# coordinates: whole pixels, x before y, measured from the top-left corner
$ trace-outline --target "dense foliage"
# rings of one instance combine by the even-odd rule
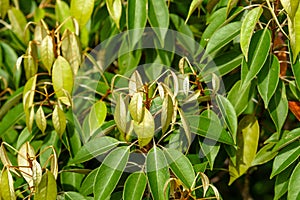
[[[0,198],[5,200],[22,199],[50,200],[55,199],[122,199],[126,200],[145,199],[284,199],[295,200],[300,198],[300,147],[299,143],[300,95],[300,0],[268,0],[264,1],[230,0],[126,0],[0,0],[0,136],[1,140],[0,155],[1,161]]]

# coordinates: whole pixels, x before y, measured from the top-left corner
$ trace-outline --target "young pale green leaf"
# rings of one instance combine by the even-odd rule
[[[127,13],[127,19],[128,29],[133,31],[129,31],[129,37],[130,45],[133,47],[138,43],[142,36],[144,28],[145,28],[147,20],[147,0],[128,0]]]
[[[118,147],[118,148],[112,151],[104,160],[101,165],[98,169],[97,174],[95,178],[94,184],[94,194],[95,200],[101,200],[105,199],[111,195],[117,184],[126,166],[129,156],[129,148],[127,147]]]
[[[57,190],[56,181],[53,175],[50,171],[46,169],[46,171],[42,177],[40,184],[37,186],[35,194],[34,199],[39,200],[56,200],[57,196]]]
[[[70,65],[67,60],[64,57],[60,56],[55,60],[52,71],[52,81],[54,90],[57,97],[59,99],[65,104],[69,106],[71,105],[71,103],[69,97],[72,93],[74,81],[73,78],[73,71]]]
[[[117,99],[116,106],[114,114],[114,119],[119,130],[122,134],[126,133],[127,121],[127,109],[123,98],[121,94],[120,94]]]
[[[275,144],[273,143],[268,143],[259,150],[255,157],[255,158],[252,163],[251,166],[261,165],[266,163],[274,158],[278,153],[278,152],[272,150]]]
[[[271,46],[271,35],[270,31],[266,28],[263,30],[261,30],[255,33],[252,38],[250,43],[248,55],[248,62],[245,62],[242,66],[242,73],[245,73],[242,77],[242,87],[247,86],[255,77],[259,72],[263,66],[268,57],[270,48]]]
[[[291,50],[292,48],[293,59],[292,61],[294,64],[300,51],[300,23],[299,19],[300,15],[300,6],[298,6],[297,10],[296,11],[295,16],[291,17],[288,17],[288,24],[290,40]],[[298,4],[299,5],[299,2]]]
[[[183,110],[178,108],[179,115],[180,117],[181,125],[184,131],[188,144],[188,147],[192,142],[191,128],[190,124],[191,125],[187,116],[186,117],[183,111]],[[174,111],[173,118],[176,118],[177,112],[175,108]]]
[[[109,13],[111,17],[114,21],[116,24],[119,29],[120,27],[120,21],[122,13],[122,4],[121,0],[106,0],[106,5]]]
[[[174,111],[172,97],[171,99],[170,95],[166,95],[164,98],[162,106],[161,119],[162,133],[165,133],[167,130],[172,120]]]
[[[94,7],[94,0],[84,1],[86,0],[71,0],[70,10],[71,12],[72,17],[74,17],[78,22],[80,28],[83,28],[89,20],[92,14]]]
[[[129,176],[126,181],[124,187],[123,196],[123,200],[141,200],[143,196],[144,192],[146,188],[147,182],[147,178],[144,172],[136,172],[129,175]]]
[[[188,158],[183,154],[179,151],[175,149],[169,149],[165,148],[163,152],[172,171],[178,179],[180,179],[187,189],[192,188],[193,183],[195,179],[195,173],[192,165]]]
[[[289,166],[297,159],[299,158],[300,152],[300,148],[299,141],[294,141],[296,142],[292,143],[286,147],[279,151],[278,155],[275,158],[273,163],[272,172],[270,177],[271,179],[278,174],[282,172]]]
[[[98,168],[95,169],[89,173],[83,181],[80,188],[79,189],[80,194],[84,195],[85,196],[89,195],[93,193],[94,181],[98,171]]]
[[[236,6],[239,1],[237,0],[228,0],[227,6],[226,9],[226,15],[228,16],[233,8],[236,7]]]
[[[38,160],[34,159],[31,164],[32,164],[31,169],[32,167],[32,175],[33,185],[36,186],[41,182],[42,176],[42,170],[41,165],[36,161]]]
[[[10,5],[9,0],[2,0],[0,4],[0,16],[3,20],[4,19],[8,10]]]
[[[156,146],[154,146],[148,153],[146,160],[146,169],[148,181],[153,199],[156,200],[165,200],[169,199],[168,196],[168,190],[164,192],[165,185],[168,181],[170,176],[168,169],[168,164],[162,151]]]
[[[205,54],[202,59],[206,58],[207,56],[215,54],[218,51],[222,48],[239,35],[241,27],[241,22],[232,22],[234,23],[230,23],[222,27],[213,33],[207,44],[207,46]]]
[[[62,38],[61,44],[62,54],[65,59],[69,62],[74,74],[75,75],[76,75],[78,70],[81,63],[82,57],[80,43],[78,37],[75,33],[68,30],[66,30],[63,35]]]
[[[6,150],[3,144],[3,142],[0,147],[0,158],[3,165],[4,166],[13,166],[6,152]],[[19,173],[17,173],[17,172],[14,168],[10,168],[10,171],[14,172],[15,174],[19,175]],[[1,181],[1,177],[0,179]]]
[[[140,73],[138,71],[134,71],[130,78],[128,85],[129,90],[129,94],[132,95],[137,92],[138,92],[142,89],[143,85],[142,79]]]
[[[148,0],[148,19],[151,26],[151,27],[155,27],[154,30],[161,44],[161,46],[164,46],[164,42],[166,34],[167,34],[167,30],[166,30],[169,26],[169,13],[168,8],[165,1],[163,0]]]
[[[36,114],[35,118],[36,122],[36,123],[38,127],[42,132],[43,133],[45,132],[47,125],[46,117],[45,116],[44,112],[42,108],[42,106],[40,106],[37,111]]]
[[[144,106],[144,115],[143,120],[139,123],[135,121],[133,123],[133,129],[138,137],[138,142],[140,147],[142,147],[150,143],[154,135],[155,131],[155,124],[154,119],[152,115],[149,110],[147,110]]]
[[[32,130],[32,128],[34,120],[34,113],[35,115],[34,111],[34,107],[32,107],[28,110],[30,111],[25,111],[26,123],[26,125],[29,131],[31,132]]]
[[[280,65],[279,61],[277,57],[273,55],[270,55],[258,75],[258,90],[264,102],[265,108],[267,108],[270,100],[274,94],[276,90],[279,81]]]
[[[50,74],[51,74],[51,70],[52,66],[53,63],[55,58],[53,45],[53,41],[51,36],[48,35],[42,40],[41,45],[41,60],[44,65]]]
[[[6,200],[16,200],[16,197],[14,189],[13,178],[9,170],[9,169],[6,168],[8,167],[4,167],[1,173],[0,184],[0,189],[1,193],[0,194],[0,198]]]
[[[24,63],[25,75],[27,80],[32,77],[35,76],[38,70],[38,62],[37,45],[32,41],[30,41],[27,48],[26,53],[24,56]]]
[[[61,23],[60,24],[64,23],[62,27],[61,28],[61,33],[65,33],[63,32],[67,29],[74,33],[75,29],[71,16],[71,14],[70,9],[68,4],[62,0],[57,0],[55,6],[55,10],[56,20]],[[70,49],[68,50],[73,50],[71,49]]]
[[[297,128],[285,134],[276,144],[273,149],[273,151],[278,151],[284,147],[295,141],[300,138],[300,128]]]
[[[238,148],[236,154],[236,165],[234,165],[230,160],[229,169],[230,178],[229,185],[230,185],[238,178],[246,172],[251,165],[256,155],[258,144],[260,131],[259,130],[259,125],[257,119],[252,115],[245,115],[239,123],[237,138],[237,142]]]
[[[283,7],[286,11],[287,12],[289,17],[292,18],[295,16],[297,9],[298,11],[299,3],[300,1],[298,0],[280,0],[281,3]]]
[[[71,161],[71,163],[82,163],[87,161],[93,158],[101,155],[114,148],[119,144],[122,143],[117,140],[111,137],[103,136],[105,137],[96,137],[84,144],[84,146],[82,146],[75,156]]]
[[[208,138],[225,144],[234,145],[235,143],[231,135],[226,131],[224,129],[221,125],[220,121],[215,119],[211,115],[207,116],[203,115],[198,116],[194,115],[190,115],[186,117],[190,127],[192,133],[194,133],[206,138]]]
[[[237,120],[237,116],[234,108],[230,101],[225,97],[221,95],[217,95],[216,99],[217,103],[218,106],[221,112],[222,117],[225,123],[232,135],[235,142],[237,130],[238,125]]]
[[[281,173],[276,176],[276,179],[274,189],[274,200],[277,200],[281,198],[288,190],[288,186],[292,172],[294,168],[294,165],[291,165],[285,170]]]
[[[263,8],[261,7],[256,7],[247,13],[242,23],[240,38],[240,43],[241,49],[245,57],[246,62],[248,62],[248,53],[251,40],[256,25],[263,11]]]
[[[8,14],[9,20],[11,24],[11,29],[13,33],[17,36],[19,40],[24,42],[26,45],[29,41],[29,29],[26,29],[27,21],[22,11],[14,7],[12,7],[9,11],[8,9]]]
[[[286,199],[293,200],[298,200],[300,197],[300,186],[299,182],[300,178],[300,161],[294,169],[290,178],[290,180],[288,186],[288,198]]]
[[[284,83],[281,80],[278,85],[277,89],[271,100],[270,99],[268,110],[273,121],[276,127],[278,133],[279,132],[280,132],[286,119],[288,112],[288,101],[286,95],[286,91]]]
[[[191,3],[187,17],[185,23],[187,23],[187,22],[191,16],[194,11],[198,8],[199,9],[201,5],[203,0],[193,0]]]
[[[128,109],[132,118],[135,122],[140,123],[143,119],[144,114],[143,103],[143,93],[141,92],[136,92],[138,93],[134,93],[131,99],[130,103],[128,107]]]
[[[35,159],[35,153],[33,147],[28,143],[30,142],[25,142],[21,147],[19,150],[17,158],[18,164],[18,166],[22,166],[20,167],[20,171],[22,175],[30,187],[34,186],[33,177],[33,172],[31,168],[30,169],[31,164],[29,161],[29,159]]]
[[[53,125],[56,131],[60,136],[60,138],[63,134],[66,128],[66,117],[64,112],[57,104],[54,108],[52,115],[52,119]]]
[[[242,114],[245,110],[249,104],[249,102],[251,98],[251,86],[250,84],[245,87],[246,88],[241,88],[241,81],[239,80],[240,81],[236,82],[229,92],[227,97],[233,106],[237,115],[238,116]]]
[[[92,135],[94,131],[100,127],[104,123],[107,113],[107,108],[105,102],[101,101],[98,101],[93,105],[89,114],[89,121],[90,135]]]

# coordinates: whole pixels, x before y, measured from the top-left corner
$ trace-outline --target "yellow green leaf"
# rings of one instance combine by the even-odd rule
[[[139,93],[134,93],[132,98],[128,107],[130,113],[133,120],[139,123],[140,122],[142,121],[143,117],[143,93],[141,92],[137,92]]]
[[[44,175],[43,175],[40,183],[36,189],[35,198],[33,199],[38,200],[56,200],[57,196],[57,188],[55,179],[53,175],[50,171],[46,169],[46,171]]]
[[[106,117],[107,112],[107,108],[105,103],[103,101],[99,101],[93,105],[90,112],[89,117],[89,125],[91,133],[91,134],[98,128],[102,125]]]
[[[42,40],[41,45],[41,60],[44,65],[50,74],[51,74],[51,70],[52,66],[53,63],[55,58],[53,46],[53,41],[51,36],[48,35]]]
[[[106,5],[109,13],[111,17],[114,21],[116,24],[119,29],[120,27],[120,21],[122,13],[122,4],[121,0],[106,0]]]
[[[64,132],[66,128],[66,118],[63,110],[57,105],[56,105],[52,114],[52,117],[53,125],[57,133],[58,133],[61,137]]]
[[[29,31],[30,30],[26,29],[27,22],[25,17],[22,11],[16,8],[12,7],[8,12],[8,16],[11,24],[12,31],[22,42],[23,40],[26,45],[29,41]]]
[[[28,143],[30,142],[25,142],[21,147],[19,150],[17,158],[19,168],[22,175],[30,187],[34,186],[34,184],[32,176],[33,175],[31,167],[31,161],[30,163],[29,159],[35,159],[35,153],[33,147]]]
[[[83,28],[89,20],[92,14],[94,7],[94,0],[88,0],[90,1],[82,0],[71,0],[71,3],[70,8],[71,14],[78,22],[80,28]]]
[[[11,174],[9,170],[5,167],[4,168],[2,171],[1,176],[0,189],[1,193],[0,200],[1,198],[5,200],[16,200],[15,192],[14,190],[13,179]]]
[[[36,114],[36,123],[39,129],[44,133],[46,129],[47,125],[46,116],[45,118],[44,110],[43,112],[42,106],[40,106],[37,111]]]

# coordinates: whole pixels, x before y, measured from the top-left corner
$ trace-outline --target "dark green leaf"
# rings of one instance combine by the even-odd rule
[[[299,183],[300,177],[300,161],[294,169],[290,178],[289,184],[288,187],[288,199],[291,200],[298,200],[300,197],[300,187]]]
[[[123,200],[141,200],[143,196],[144,192],[145,188],[146,190],[147,179],[146,174],[145,176],[144,172],[135,172],[135,173],[130,174],[126,181],[124,187],[123,196]]]
[[[292,171],[293,171],[294,167],[294,165],[291,165],[285,170],[281,173],[276,176],[276,179],[274,189],[274,200],[277,200],[281,198],[288,190],[288,186]]]
[[[46,170],[45,174],[42,177],[42,179],[39,185],[37,186],[34,200],[56,200],[57,194],[56,181],[53,175],[50,171]]]

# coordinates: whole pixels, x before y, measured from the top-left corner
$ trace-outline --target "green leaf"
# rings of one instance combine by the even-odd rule
[[[123,197],[124,200],[141,200],[143,196],[144,192],[146,188],[147,183],[147,179],[146,175],[142,172],[137,172],[130,174],[126,181],[124,186]]]
[[[138,93],[134,93],[132,97],[129,105],[128,108],[129,111],[133,120],[139,123],[143,120],[144,113],[143,104],[143,93],[141,92],[136,92]]]
[[[251,92],[251,86],[250,84],[248,85],[244,88],[241,87],[241,82],[240,80],[236,82],[229,92],[227,97],[233,106],[237,115],[238,116],[242,114],[248,106],[251,98],[252,93]]]
[[[72,167],[68,167],[68,166],[63,168],[59,175],[60,175],[60,182],[63,190],[65,191],[74,190],[78,191],[81,185],[81,183],[85,175],[83,174],[78,173],[70,171],[63,171],[65,170],[72,169]]]
[[[273,149],[273,151],[278,151],[283,148],[286,147],[286,146],[300,138],[300,128],[297,128],[285,134],[276,144]]]
[[[26,30],[27,21],[22,11],[13,7],[8,11],[9,22],[10,20],[11,25],[11,29],[14,34],[16,34],[16,35],[20,41],[23,41],[26,45],[29,41],[29,31],[28,27]]]
[[[290,178],[289,184],[288,187],[288,198],[286,199],[292,200],[296,200],[300,198],[300,187],[299,183],[300,177],[300,161],[294,169]]]
[[[270,177],[271,179],[276,175],[282,172],[289,166],[297,159],[299,158],[300,152],[300,148],[299,141],[295,141],[297,142],[292,143],[286,147],[279,151],[278,155],[275,158],[273,164],[272,172]]]
[[[35,158],[35,153],[33,147],[28,143],[30,142],[25,142],[21,147],[19,150],[17,158],[18,166],[22,166],[21,169],[21,173],[24,178],[30,187],[36,186],[34,184],[33,175],[33,171],[31,167],[29,166],[32,166],[32,162],[37,160],[33,159],[30,163],[28,159],[28,157]]]
[[[203,0],[193,0],[191,3],[188,13],[185,23],[187,23],[187,22],[191,16],[194,11],[198,8],[199,9],[201,5]]]
[[[0,137],[1,137],[7,133],[17,122],[25,116],[25,115],[22,104],[18,104],[7,112],[0,123]]]
[[[161,119],[162,133],[165,133],[167,130],[172,120],[174,111],[173,103],[172,99],[168,94],[166,97],[165,95],[162,106]]]
[[[299,19],[300,15],[300,9],[299,2],[298,0],[298,5],[296,11],[295,16],[289,16],[288,19],[288,24],[290,40],[290,43],[293,55],[293,63],[295,63],[297,57],[300,51],[300,23]]]
[[[168,8],[165,1],[163,0],[148,0],[148,19],[151,26],[151,27],[155,27],[154,30],[161,44],[161,46],[164,46],[164,40],[167,33],[167,29],[169,26],[169,13]]]
[[[288,101],[286,95],[286,91],[284,83],[281,81],[280,81],[277,89],[271,100],[270,99],[268,110],[273,121],[276,127],[277,131],[277,132],[281,132],[281,130],[286,119],[288,112]]]
[[[280,0],[281,3],[283,7],[286,11],[291,19],[292,18],[295,16],[297,9],[298,11],[299,3],[300,1],[298,0]]]
[[[225,123],[232,135],[234,140],[235,141],[237,130],[237,116],[234,108],[231,103],[228,99],[221,95],[217,95],[216,98],[217,104],[219,108],[223,119]]]
[[[4,19],[9,8],[10,3],[9,0],[1,0],[0,5],[0,16],[3,20]]]
[[[295,61],[294,58],[292,57],[294,57],[292,52],[291,51],[291,47],[290,49],[290,55],[291,65],[292,71],[294,75],[296,84],[298,89],[300,88],[300,58],[299,56],[295,58]],[[293,63],[293,59],[294,61]]]
[[[98,168],[95,169],[89,173],[85,179],[83,181],[80,188],[79,189],[80,194],[85,195],[85,196],[89,195],[93,193],[94,181],[98,171]]]
[[[259,73],[258,76],[258,90],[264,102],[265,108],[267,108],[270,100],[274,94],[276,90],[279,80],[280,69],[280,65],[279,61],[277,57],[273,55],[270,55],[266,61],[263,67]]]
[[[259,150],[255,157],[255,158],[252,163],[251,166],[254,166],[264,164],[273,159],[278,153],[278,152],[272,150],[275,144],[273,143],[268,143]]]
[[[191,128],[190,123],[187,115],[186,117],[185,114],[182,110],[182,109],[179,108],[178,110],[180,118],[181,123],[181,127],[183,128],[184,133],[187,140],[187,144],[188,146],[191,145],[192,141]],[[176,115],[175,113],[174,116]],[[176,110],[175,112],[177,112]]]
[[[122,4],[121,0],[106,0],[106,5],[109,13],[111,17],[116,24],[118,29],[120,29],[120,21],[122,13]]]
[[[214,54],[238,36],[240,32],[241,26],[241,22],[232,22],[222,27],[213,33],[213,34],[209,40],[207,46],[205,53],[205,54],[202,59],[202,60],[208,56],[210,55],[211,56]]]
[[[125,74],[130,71],[131,71],[136,68],[139,64],[142,55],[142,51],[140,49],[136,49],[135,51],[135,47],[131,47],[130,44],[131,41],[129,41],[126,39],[125,38],[122,42],[121,46],[118,53],[119,55],[118,59],[119,65],[119,73],[121,74]],[[141,29],[135,29],[133,30],[128,32],[129,38],[130,36],[130,35],[134,34],[135,31],[139,31]],[[140,39],[138,46],[137,48],[139,48],[141,43],[141,41]],[[131,90],[130,94],[132,92]]]
[[[82,163],[87,161],[93,158],[101,155],[114,148],[119,144],[122,143],[117,140],[111,137],[103,136],[105,137],[96,137],[85,143],[83,147],[80,148],[80,149],[75,156],[71,161],[71,163]]]
[[[144,115],[143,120],[139,123],[135,121],[134,121],[133,125],[133,129],[138,137],[138,142],[140,147],[142,147],[150,143],[154,135],[155,131],[155,126],[154,119],[152,115],[149,110],[147,110],[144,106]]]
[[[52,65],[54,61],[55,57],[54,52],[53,41],[51,36],[48,35],[42,40],[41,45],[41,60],[44,65],[50,74],[51,74],[51,71]]]
[[[118,128],[121,133],[122,134],[126,133],[127,121],[127,109],[123,98],[121,94],[117,97],[117,99],[116,106],[114,114],[114,119]]]
[[[210,115],[209,116],[201,115],[200,116],[200,117],[196,115],[190,115],[186,117],[190,127],[191,131],[192,132],[206,138],[208,138],[225,144],[234,145],[234,141],[231,135],[226,131],[224,129],[221,125],[220,121],[215,119],[215,118]]]
[[[27,80],[35,75],[38,71],[38,66],[37,62],[38,62],[37,48],[36,44],[32,41],[30,41],[24,57],[24,63],[25,75]]]
[[[226,15],[228,16],[233,8],[236,7],[236,6],[239,1],[237,0],[228,0],[227,6],[226,9]]]
[[[104,160],[101,165],[98,169],[96,177],[94,183],[94,194],[95,200],[101,200],[105,199],[110,196],[113,191],[115,188],[123,172],[127,163],[129,156],[129,148],[127,147],[118,147],[118,148],[112,151]]]
[[[259,72],[263,66],[268,57],[270,48],[271,46],[271,35],[270,31],[266,28],[263,30],[257,31],[253,36],[251,40],[251,41],[248,54],[248,62],[243,62],[242,67],[242,87],[244,87],[248,85],[255,77]]]
[[[42,106],[40,106],[37,111],[36,114],[36,123],[38,127],[42,132],[43,133],[45,132],[47,125],[46,117],[45,116],[44,112],[42,108]]]
[[[52,117],[53,125],[56,131],[60,136],[60,138],[63,134],[66,128],[66,117],[64,112],[57,104],[54,108],[52,115]]]
[[[89,114],[89,121],[90,135],[92,135],[94,131],[100,127],[104,123],[107,113],[107,108],[105,102],[101,101],[98,101],[93,105]]]
[[[0,185],[1,197],[5,200],[14,200],[16,199],[15,190],[14,192],[13,178],[9,170],[5,166],[1,173]]]
[[[80,200],[78,199],[83,200],[87,200],[87,198],[81,194],[76,192],[68,191],[70,192],[64,192],[64,199],[67,200]]]
[[[74,81],[73,78],[73,71],[70,65],[66,59],[61,56],[59,56],[54,63],[52,71],[52,81],[54,90],[57,97],[59,99],[65,104],[69,106],[71,105],[71,103],[69,97],[72,93]]]
[[[62,37],[62,41],[61,45],[62,53],[63,57],[68,61],[73,71],[74,75],[76,75],[80,65],[82,61],[82,56],[81,51],[80,42],[77,35],[75,33],[68,30],[66,30],[63,35]]]
[[[294,165],[291,165],[285,170],[281,173],[276,176],[275,186],[274,187],[274,200],[277,200],[281,198],[288,190],[288,186],[292,172],[294,168]]]
[[[128,30],[132,30],[133,31],[129,31],[129,41],[131,42],[130,46],[134,47],[139,41],[141,38],[145,28],[147,20],[147,0],[128,0],[127,13],[127,18]]]
[[[175,149],[169,149],[165,148],[163,152],[172,171],[178,179],[180,179],[187,189],[188,188],[192,188],[193,183],[195,179],[195,173],[192,165],[187,157],[179,151]]]
[[[57,0],[55,6],[55,10],[56,20],[60,22],[60,24],[63,24],[61,28],[61,33],[65,33],[63,32],[67,29],[74,33],[75,29],[71,16],[71,12],[68,4],[65,2],[61,0]],[[73,49],[68,49],[71,50]]]
[[[229,185],[230,185],[238,178],[246,172],[251,165],[256,155],[258,144],[260,131],[259,130],[259,125],[257,119],[252,115],[245,115],[239,123],[237,138],[237,142],[238,148],[236,154],[236,164],[231,162],[230,160],[229,169],[230,178]]]
[[[248,53],[251,40],[254,30],[259,19],[263,11],[263,8],[261,7],[257,7],[248,12],[243,20],[241,29],[240,40],[241,49],[245,57],[246,62],[248,62]]]
[[[86,0],[71,0],[70,7],[71,14],[78,22],[80,28],[83,28],[89,20],[92,14],[94,7],[94,0],[84,1]]]
[[[146,160],[146,170],[151,193],[154,200],[165,200],[169,199],[168,196],[168,189],[164,192],[165,185],[168,181],[170,176],[169,173],[168,168],[168,164],[163,153],[158,147],[154,146],[148,153]]]
[[[57,196],[57,194],[56,181],[53,175],[50,171],[46,170],[46,171],[42,177],[42,179],[39,185],[37,186],[34,198],[36,200],[56,200]]]

